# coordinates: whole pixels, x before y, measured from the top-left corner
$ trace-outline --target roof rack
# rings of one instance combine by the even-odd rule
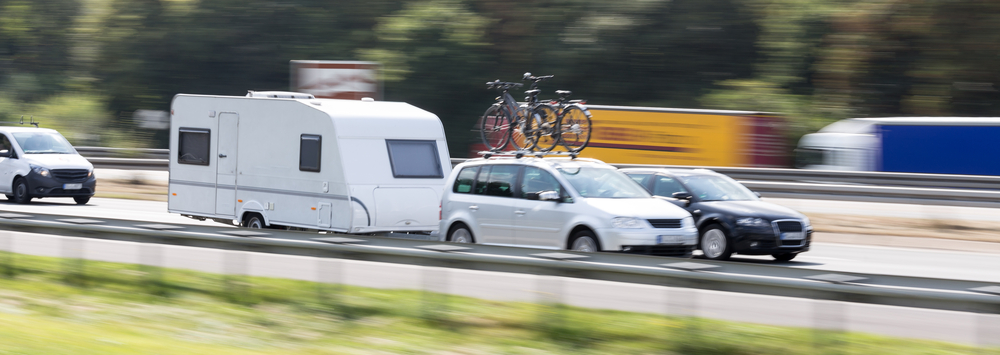
[[[17,124],[24,125],[25,123],[23,119],[23,115],[20,116],[20,121],[16,122],[12,121],[0,121],[0,124]],[[34,125],[37,128],[39,128],[39,123],[41,122],[37,122],[33,120],[33,116],[31,116],[30,115],[28,124]]]
[[[527,150],[517,150],[515,151],[481,151],[477,153],[487,159],[495,156],[498,157],[503,156],[507,157],[512,156],[518,159],[527,156],[533,156],[537,158],[541,158],[547,156],[567,156],[575,160],[578,156],[579,153],[569,152],[555,151],[543,152]]]

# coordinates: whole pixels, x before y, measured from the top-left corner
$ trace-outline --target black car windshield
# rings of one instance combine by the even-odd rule
[[[40,131],[41,132],[12,132],[14,138],[23,150],[25,154],[76,154],[75,150],[69,142],[61,135],[57,133]]]
[[[580,167],[562,167],[557,169],[569,182],[573,187],[582,197],[589,198],[650,198],[649,193],[631,179],[617,170],[608,168]]]
[[[741,184],[726,176],[708,175],[691,175],[687,176],[677,176],[681,181],[690,191],[694,195],[703,201],[749,201],[758,200],[757,195]]]

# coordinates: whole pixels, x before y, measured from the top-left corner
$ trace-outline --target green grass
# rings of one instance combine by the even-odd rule
[[[646,314],[490,301],[402,290],[384,290],[328,285],[281,279],[233,277],[197,272],[88,261],[83,263],[15,254],[10,265],[4,262],[9,254],[0,256],[0,290],[0,354],[472,354],[940,354],[1000,354],[998,349],[980,349],[945,343],[854,334],[816,332],[812,330],[697,319],[682,319]],[[84,271],[84,275],[64,270]]]

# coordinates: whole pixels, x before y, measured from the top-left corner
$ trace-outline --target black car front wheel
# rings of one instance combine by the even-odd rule
[[[712,225],[703,231],[701,237],[701,249],[705,257],[706,258],[714,260],[728,260],[732,253],[732,247],[724,230],[718,225]]]

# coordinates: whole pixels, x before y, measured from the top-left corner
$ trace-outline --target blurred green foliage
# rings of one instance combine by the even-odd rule
[[[368,60],[382,62],[385,99],[409,102],[439,115],[444,121],[452,151],[460,152],[477,137],[471,127],[495,95],[482,84],[493,79],[518,80],[522,73],[555,74],[556,79],[543,85],[544,92],[565,88],[595,104],[778,111],[790,117],[792,139],[840,118],[880,116],[999,116],[997,87],[1000,71],[994,64],[1000,52],[1000,2],[957,0],[641,0],[610,2],[591,0],[340,0],[293,0],[278,2],[259,0],[0,0],[0,120],[30,115],[69,131],[70,140],[119,146],[166,147],[166,134],[138,129],[131,113],[138,109],[166,110],[176,93],[241,95],[248,90],[287,90],[289,60]]]

